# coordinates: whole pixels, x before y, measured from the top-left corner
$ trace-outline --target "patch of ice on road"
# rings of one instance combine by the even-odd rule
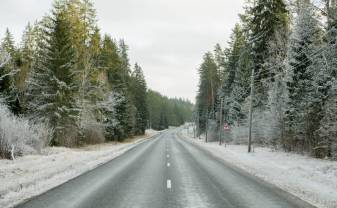
[[[287,153],[279,151],[273,151],[269,148],[255,147],[255,153],[247,154],[247,146],[237,145],[227,145],[227,147],[221,146],[216,142],[205,143],[203,140],[193,139],[191,134],[184,130],[180,133],[186,138],[198,145],[210,151],[213,155],[218,157],[229,163],[239,167],[256,176],[279,187],[284,190],[291,193],[308,202],[318,207],[327,208],[337,208],[337,162],[333,161],[317,159],[302,155],[291,153]]]

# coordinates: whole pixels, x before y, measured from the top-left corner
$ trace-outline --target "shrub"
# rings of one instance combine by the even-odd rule
[[[27,119],[18,117],[14,115],[10,112],[6,106],[0,104],[0,157],[3,158],[14,159],[13,157],[17,156],[21,156],[27,154],[39,153],[41,149],[49,143],[50,139],[51,131],[45,125],[41,124],[33,124]]]

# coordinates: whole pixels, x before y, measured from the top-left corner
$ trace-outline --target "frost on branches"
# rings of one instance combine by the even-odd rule
[[[7,52],[0,48],[0,68],[2,67],[10,60],[10,56]]]
[[[123,96],[123,94],[113,91],[111,92],[110,92],[106,99],[101,103],[102,108],[104,112],[104,121],[106,137],[109,140],[113,140],[118,139],[118,134],[119,136],[121,132],[124,133],[123,116],[118,112],[121,107],[125,106],[126,101],[127,103],[125,96]]]
[[[38,125],[32,124],[26,119],[17,117],[10,112],[4,105],[0,104],[0,158],[9,158],[13,159],[17,156],[34,153],[38,153],[44,146],[48,144],[50,136],[51,131],[47,129],[44,125],[40,124]]]

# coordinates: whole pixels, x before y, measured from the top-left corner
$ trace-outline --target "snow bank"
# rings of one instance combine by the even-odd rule
[[[204,140],[193,139],[191,133],[184,129],[180,134],[185,138],[189,140],[212,153],[213,155],[222,159],[227,162],[239,167],[256,176],[279,187],[284,190],[291,193],[308,202],[318,207],[331,208],[337,208],[337,162],[333,161],[317,159],[292,153],[276,152],[268,148],[255,147],[255,152],[250,154],[247,153],[247,146],[235,145],[219,146],[218,142],[205,143]]]
[[[14,161],[8,160],[0,160],[0,207],[2,208],[11,207],[27,199],[42,193],[71,179],[102,164],[107,162],[116,157],[122,154],[129,149],[142,142],[146,139],[159,133],[155,131],[148,131],[145,136],[136,138],[128,142],[122,143],[109,143],[89,146],[77,149],[73,149],[61,147],[52,147],[43,149],[41,155],[30,155],[21,157]]]

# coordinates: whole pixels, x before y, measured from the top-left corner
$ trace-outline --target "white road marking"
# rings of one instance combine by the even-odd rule
[[[167,189],[171,189],[172,185],[171,184],[171,180],[167,180]]]
[[[170,167],[170,163],[167,163],[167,167]]]
[[[171,157],[169,156],[171,155],[167,154],[167,158]]]

